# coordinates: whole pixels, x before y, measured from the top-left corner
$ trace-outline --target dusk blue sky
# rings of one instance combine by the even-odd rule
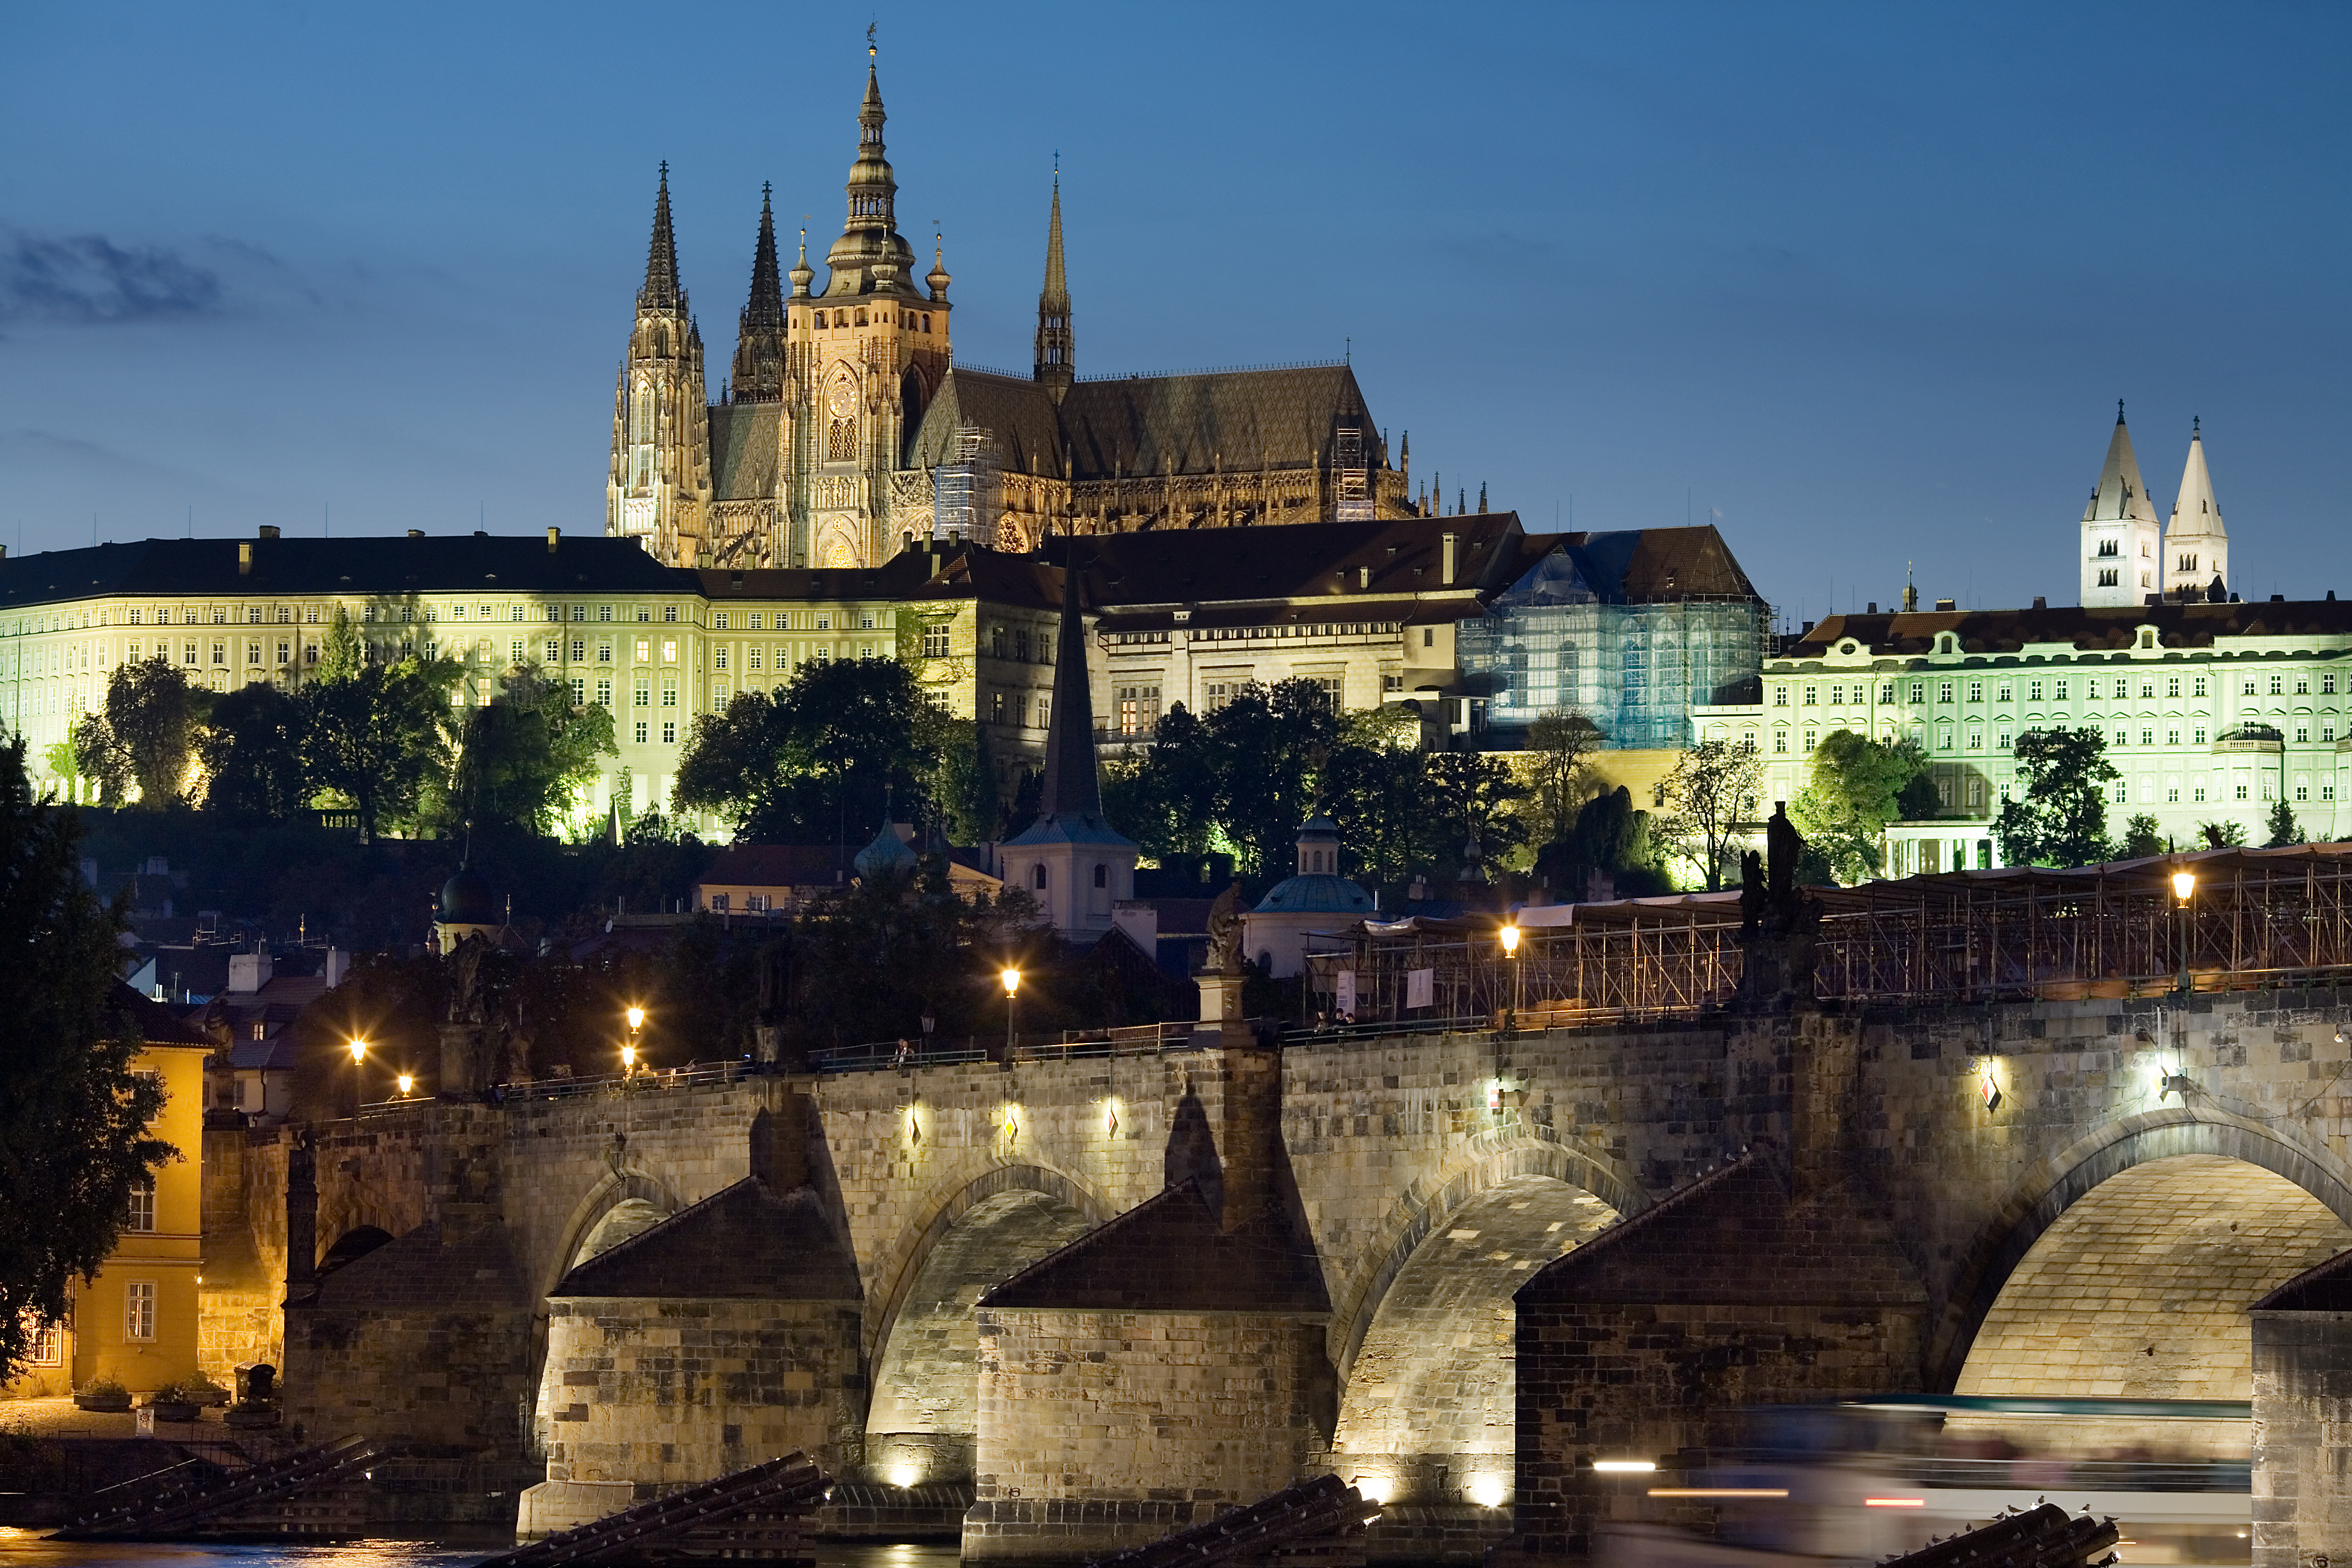
[[[1352,357],[1375,416],[1427,473],[1548,527],[1629,528],[1713,518],[1761,590],[1792,620],[1898,595],[1910,561],[1923,594],[1988,606],[2076,597],[2076,526],[2123,397],[2151,493],[2168,509],[2200,414],[2242,593],[2352,591],[2346,460],[2352,10],[2341,5],[889,5],[876,12],[902,230],[923,250],[944,225],[960,360],[1027,366],[1053,157],[1059,151],[1081,373]],[[865,13],[817,5],[114,5],[0,6],[0,543],[40,551],[149,534],[336,531],[599,531],[614,379],[643,268],[656,163],[669,159],[681,256],[717,392],[747,286],[762,180],[818,254],[838,231],[865,66]]]

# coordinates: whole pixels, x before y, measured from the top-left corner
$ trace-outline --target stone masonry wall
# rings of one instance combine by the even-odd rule
[[[547,1479],[552,1481],[632,1482],[643,1498],[672,1485],[700,1481],[794,1450],[806,1452],[836,1476],[856,1464],[863,1401],[856,1309],[831,1303],[676,1300],[557,1300],[549,1302],[548,1375],[553,1393]]]
[[[2254,1467],[2252,1513],[2252,1568],[2301,1568],[2338,1555],[2352,1536],[2352,1311],[2256,1311],[2252,1331]]]
[[[218,1384],[234,1388],[236,1368],[260,1363],[283,1369],[284,1229],[282,1199],[284,1163],[274,1132],[253,1133],[242,1129],[207,1130],[203,1136],[203,1265],[199,1288],[199,1364]],[[266,1200],[274,1176],[278,1196],[274,1203]]]
[[[1322,1442],[1312,1410],[1325,1326],[1318,1318],[1243,1312],[1111,1312],[982,1309],[979,1451],[992,1467],[975,1478],[976,1496],[962,1538],[965,1560],[1097,1557],[1265,1496],[1300,1478]]]

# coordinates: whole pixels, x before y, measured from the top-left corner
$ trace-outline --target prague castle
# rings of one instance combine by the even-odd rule
[[[701,340],[680,274],[664,165],[646,274],[616,385],[607,493],[606,532],[635,538],[664,564],[685,567],[870,569],[919,541],[969,542],[1028,552],[1047,534],[1404,518],[1439,510],[1410,499],[1408,442],[1393,463],[1349,365],[1339,363],[1160,376],[1079,377],[1055,177],[1030,377],[955,366],[943,244],[920,277],[915,249],[898,231],[878,73],[870,58],[843,231],[827,252],[822,289],[803,239],[794,267],[781,269],[771,201],[764,198],[734,356],[717,401],[709,400]]]

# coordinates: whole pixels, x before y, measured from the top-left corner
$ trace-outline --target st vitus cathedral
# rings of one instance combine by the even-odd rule
[[[826,285],[816,292],[803,234],[795,267],[781,271],[771,201],[763,196],[751,281],[730,373],[716,403],[708,399],[701,339],[680,277],[664,164],[644,286],[615,391],[606,531],[636,537],[665,564],[748,567],[862,568],[932,537],[982,540],[1009,550],[1034,551],[1043,535],[1398,517],[1444,510],[1434,496],[1410,498],[1409,442],[1394,465],[1347,363],[1154,376],[1078,378],[1055,178],[1032,374],[1028,378],[953,365],[944,247],[918,279],[913,248],[895,227],[896,178],[884,153],[885,113],[871,47],[844,231],[826,254]]]

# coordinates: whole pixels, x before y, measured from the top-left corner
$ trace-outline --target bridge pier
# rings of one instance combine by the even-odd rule
[[[2352,1251],[2307,1271],[2255,1303],[2252,1310],[2253,1431],[2252,1568],[2305,1568],[2339,1554],[2352,1531]]]

